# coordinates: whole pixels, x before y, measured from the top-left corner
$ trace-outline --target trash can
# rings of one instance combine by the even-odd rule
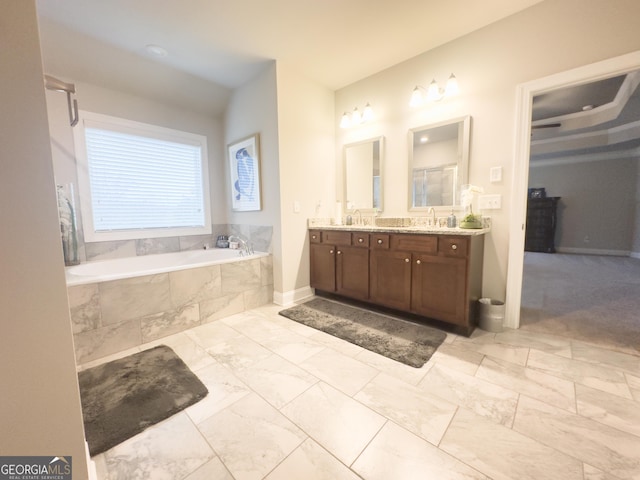
[[[481,329],[489,332],[498,333],[503,331],[503,324],[505,313],[505,306],[504,302],[498,300],[487,298],[481,298],[479,301],[479,326]]]

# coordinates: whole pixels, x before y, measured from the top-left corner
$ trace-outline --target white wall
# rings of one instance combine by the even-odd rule
[[[280,243],[281,234],[279,168],[278,119],[276,89],[276,67],[274,62],[266,70],[250,81],[233,91],[224,118],[224,130],[225,146],[255,134],[259,135],[262,210],[247,212],[232,212],[231,208],[228,154],[225,147],[224,176],[226,180],[224,188],[225,196],[225,206],[228,211],[228,224],[273,226],[273,239],[274,289],[278,289],[282,282],[281,258],[282,254]]]
[[[486,193],[502,194],[502,210],[491,211],[493,228],[485,242],[483,295],[501,299],[505,298],[509,234],[511,171],[514,148],[516,86],[525,82],[639,49],[640,37],[637,33],[637,20],[640,16],[640,2],[632,0],[554,0],[543,2],[515,15],[358,82],[336,92],[336,115],[334,122],[337,128],[340,113],[370,102],[376,114],[376,121],[361,128],[337,131],[336,159],[340,162],[342,145],[382,134],[386,139],[384,182],[384,216],[403,216],[408,214],[407,167],[408,151],[407,132],[411,128],[471,114],[470,183],[484,187]],[[408,106],[412,90],[416,84],[426,85],[434,78],[443,83],[452,72],[458,77],[461,93],[458,97],[417,109]],[[489,169],[494,166],[503,166],[503,180],[499,183],[489,183]],[[338,183],[343,180],[338,167]]]
[[[73,456],[73,478],[87,478],[84,436],[60,239],[39,42],[34,1],[1,0],[0,5],[0,63],[2,67],[0,79],[0,167],[0,254],[2,261],[0,292],[1,317],[0,354],[0,451],[2,455]]]
[[[280,182],[281,236],[280,240],[282,255],[278,261],[282,269],[281,283],[275,278],[275,299],[278,303],[287,304],[309,293],[309,255],[307,237],[307,219],[316,216],[331,216],[334,210],[336,195],[334,148],[335,143],[334,106],[334,92],[301,75],[292,66],[277,63],[277,80]]]

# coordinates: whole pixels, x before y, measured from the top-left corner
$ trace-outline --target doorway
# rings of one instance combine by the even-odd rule
[[[511,199],[512,208],[510,222],[509,259],[507,273],[506,312],[506,326],[513,328],[520,328],[520,312],[522,295],[524,264],[525,227],[529,170],[529,162],[531,151],[531,125],[533,97],[561,88],[598,81],[618,75],[622,75],[640,68],[640,51],[632,53],[526,83],[517,87],[515,154],[513,164],[513,185]]]

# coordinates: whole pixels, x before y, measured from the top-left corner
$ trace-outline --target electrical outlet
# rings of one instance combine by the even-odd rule
[[[501,209],[501,194],[492,194],[490,195],[482,195],[478,197],[479,205],[480,210]]]

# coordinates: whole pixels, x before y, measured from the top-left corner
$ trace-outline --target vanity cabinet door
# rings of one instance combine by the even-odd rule
[[[337,246],[336,257],[336,289],[337,293],[353,298],[364,300],[369,300],[369,252],[368,248],[344,246]]]
[[[467,263],[465,258],[454,258],[437,255],[414,254],[413,258],[411,286],[412,298],[411,311],[420,315],[459,325],[466,326],[467,322],[466,307],[467,309],[466,269]]]
[[[314,243],[310,243],[310,283],[311,287],[328,292],[336,292],[336,273],[335,256],[336,247],[333,245]]]
[[[379,249],[373,249],[370,253],[371,257],[370,264],[370,289],[371,301],[377,304],[409,312],[411,303],[411,253],[399,251]]]

